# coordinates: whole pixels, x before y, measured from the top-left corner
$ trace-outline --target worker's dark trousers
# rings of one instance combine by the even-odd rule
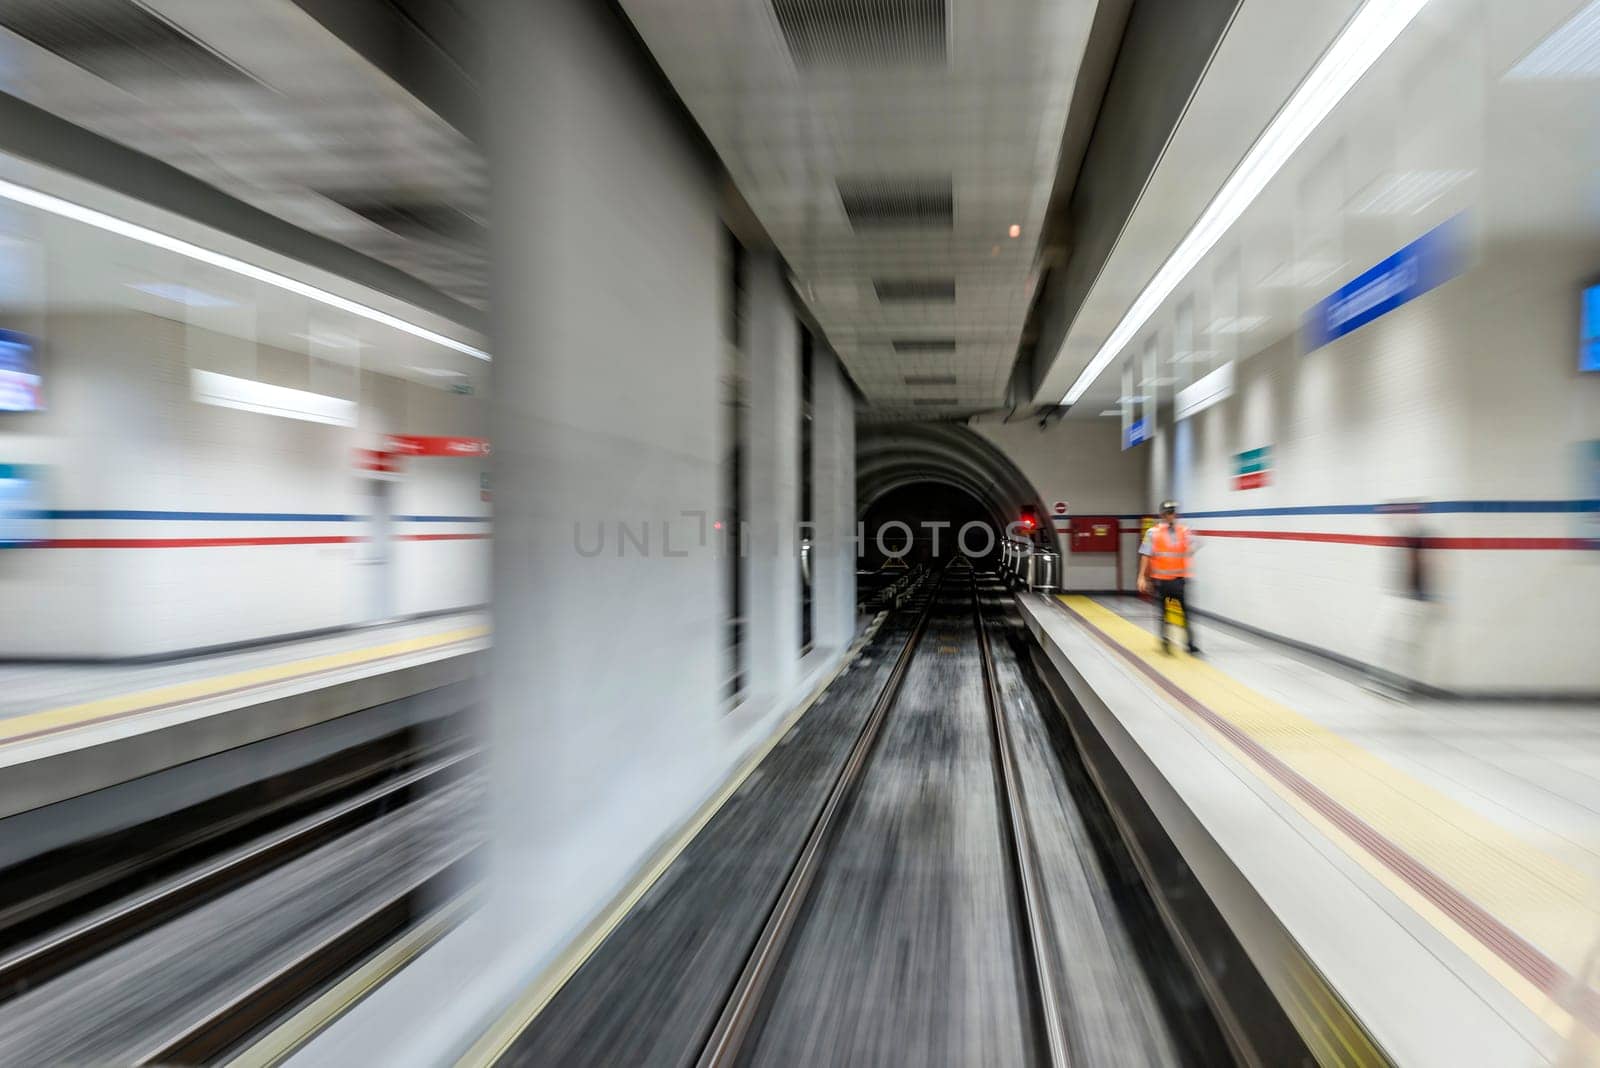
[[[1186,600],[1186,580],[1182,578],[1166,579],[1156,579],[1153,584],[1158,625],[1158,633],[1162,641],[1167,642],[1167,627],[1166,602],[1168,598],[1176,600],[1181,608],[1187,630],[1188,646],[1191,650],[1197,647],[1193,618]]]

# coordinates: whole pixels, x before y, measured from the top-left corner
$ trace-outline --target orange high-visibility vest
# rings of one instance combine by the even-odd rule
[[[1189,577],[1189,558],[1192,551],[1192,539],[1188,528],[1180,523],[1171,530],[1166,523],[1161,523],[1150,530],[1151,548],[1150,575],[1153,579],[1164,580]]]

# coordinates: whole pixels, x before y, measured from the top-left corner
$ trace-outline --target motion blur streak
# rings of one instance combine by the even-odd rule
[[[1600,109],[1600,0],[0,0],[0,1064],[227,1064],[238,1068],[904,1065],[1600,1068]]]

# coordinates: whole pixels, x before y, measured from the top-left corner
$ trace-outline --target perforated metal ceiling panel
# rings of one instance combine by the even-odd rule
[[[881,418],[894,412],[919,418],[1002,404],[1033,291],[1038,244],[1072,93],[1095,7],[1091,0],[623,0],[621,5],[707,135],[796,276],[799,291]]]
[[[772,8],[796,66],[803,70],[873,68],[888,66],[941,66],[946,60],[947,21],[945,0],[773,0]]]

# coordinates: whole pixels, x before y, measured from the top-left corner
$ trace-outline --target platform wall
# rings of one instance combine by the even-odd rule
[[[1469,272],[1329,346],[1304,355],[1293,337],[1241,362],[1237,395],[1191,421],[1193,468],[1174,473],[1195,529],[1213,532],[1196,564],[1195,598],[1203,609],[1446,689],[1472,693],[1600,693],[1594,636],[1600,632],[1600,553],[1578,548],[1593,506],[1579,472],[1580,444],[1600,439],[1600,377],[1576,372],[1577,292],[1600,268],[1600,246],[1550,237],[1477,251]],[[1398,501],[1422,501],[1421,531],[1437,547],[1425,553],[1435,599],[1422,607],[1402,597],[1403,550],[1385,541],[1407,534],[1414,522],[1381,513],[1378,506]],[[1273,449],[1270,486],[1234,489],[1235,454],[1263,446]]]
[[[1143,454],[1135,450],[1123,451],[1120,446],[1120,422],[1114,419],[1056,421],[1041,430],[1036,420],[1024,419],[1008,423],[980,422],[973,427],[1000,448],[1039,492],[1047,509],[1059,501],[1067,502],[1069,515],[1114,517],[1119,527],[1120,554],[1074,553],[1067,547],[1069,523],[1052,519],[1065,551],[1064,588],[1079,591],[1104,591],[1134,587],[1140,513],[1148,506],[1148,468]]]
[[[0,462],[39,465],[45,472],[40,500],[49,516],[34,528],[39,547],[0,550],[0,657],[130,657],[168,654],[480,603],[487,599],[488,503],[481,500],[479,461],[415,460],[390,486],[390,510],[413,519],[392,524],[391,561],[386,569],[370,564],[370,481],[355,467],[356,448],[377,446],[387,432],[482,435],[481,400],[349,367],[313,369],[309,358],[131,309],[124,311],[51,313],[42,327],[46,411],[0,417]],[[192,398],[189,371],[194,365],[298,388],[360,397],[359,426],[342,428],[200,404]]]

